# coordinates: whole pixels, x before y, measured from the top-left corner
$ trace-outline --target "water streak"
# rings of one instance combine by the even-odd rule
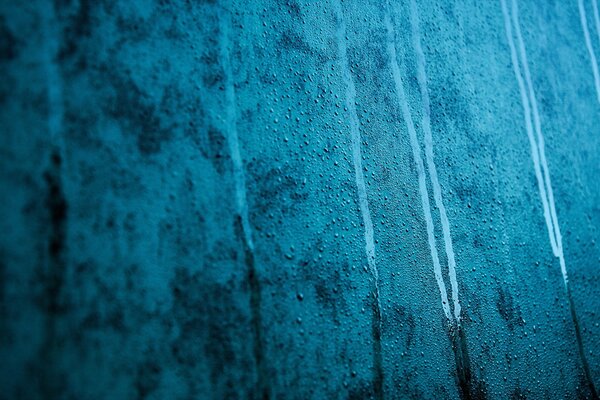
[[[425,152],[428,170],[434,193],[434,198],[439,209],[442,227],[446,253],[448,257],[449,275],[451,281],[454,306],[454,317],[451,311],[437,250],[429,195],[426,184],[426,173],[415,125],[409,108],[401,70],[396,52],[394,29],[389,15],[385,16],[384,22],[387,30],[387,49],[398,99],[409,134],[413,155],[417,170],[419,185],[419,190],[427,227],[428,240],[434,266],[434,271],[442,299],[442,304],[445,316],[450,324],[448,332],[455,357],[459,392],[461,399],[483,398],[484,394],[472,373],[467,344],[466,334],[461,324],[461,310],[458,298],[458,287],[456,278],[454,254],[450,234],[449,223],[442,200],[440,187],[433,159],[433,144],[430,119],[430,102],[426,84],[425,61],[424,54],[421,47],[416,3],[411,1],[411,18],[413,45],[417,60],[417,78],[419,83],[423,114]]]
[[[339,21],[336,33],[337,37],[338,51],[338,56],[342,66],[343,79],[346,87],[345,100],[345,105],[349,112],[353,162],[356,182],[358,193],[359,204],[364,226],[365,245],[369,269],[375,280],[378,280],[378,272],[375,261],[375,250],[373,225],[370,212],[362,163],[361,145],[360,124],[356,108],[356,91],[348,61],[346,41],[346,28],[340,2],[336,1],[336,8],[338,15]]]
[[[574,324],[578,349],[592,398],[598,398],[583,346],[579,324],[569,284],[560,231],[547,161],[545,154],[545,146],[535,94],[528,65],[527,55],[519,23],[517,0],[512,0],[512,16],[505,0],[500,0],[504,19],[506,34],[511,53],[511,57],[514,71],[518,84],[525,116],[526,129],[530,144],[534,168],[544,212],[548,232],[553,253],[559,260],[563,281],[567,295],[571,316]],[[579,7],[588,47],[591,51],[591,44],[582,0],[579,0]],[[519,48],[518,52],[514,42],[512,25],[513,25]],[[589,54],[593,56],[593,51]]]
[[[588,27],[586,11],[584,5],[583,0],[578,0],[578,5],[581,23],[584,35],[585,42],[590,58],[595,84],[597,95],[598,102],[600,103],[600,73],[598,69],[597,58],[596,58]],[[594,18],[596,22],[598,28],[600,25],[600,18],[598,18],[598,8],[595,0],[593,1],[594,9]],[[600,30],[598,34],[600,40]]]
[[[518,8],[517,1],[513,0],[512,4],[513,11],[512,15],[516,36],[518,40],[521,57],[523,61],[523,67],[525,74],[525,78],[529,92],[529,97],[531,101],[534,124],[537,136],[537,146],[542,170],[544,177],[544,182],[548,198],[548,203],[552,225],[552,232],[554,236],[554,255],[561,260],[561,270],[565,284],[566,285],[568,281],[567,271],[564,265],[564,257],[562,247],[562,238],[559,227],[550,175],[545,153],[545,144],[542,132],[537,102],[528,65],[527,54],[521,32],[518,16]]]
[[[230,15],[224,11],[220,19],[220,59],[223,69],[225,94],[224,119],[227,141],[233,165],[233,176],[235,188],[235,200],[236,216],[234,222],[234,227],[237,235],[241,237],[244,253],[244,258],[250,291],[251,324],[253,332],[253,353],[256,365],[257,379],[255,393],[256,397],[262,399],[269,399],[269,379],[264,360],[262,317],[262,297],[260,283],[255,264],[255,252],[248,209],[245,171],[240,149],[237,127],[237,104],[235,88],[235,81],[231,58],[232,48]]]
[[[600,44],[600,15],[598,7],[597,0],[592,0],[592,4],[594,20],[596,28],[596,32],[598,37],[598,41]]]
[[[395,33],[389,16],[386,14],[384,22],[387,29],[387,51],[390,59],[393,77],[395,85],[397,97],[400,104],[409,135],[415,164],[417,170],[419,191],[423,210],[425,218],[429,246],[433,262],[435,276],[441,296],[442,306],[445,315],[448,320],[452,322],[452,317],[446,287],[442,275],[438,252],[436,246],[436,241],[434,233],[434,226],[426,183],[425,167],[421,155],[420,147],[411,113],[409,108],[403,83],[401,70],[398,64],[395,43]]]
[[[519,88],[525,121],[526,130],[530,144],[535,173],[543,209],[543,212],[547,227],[549,238],[553,252],[557,252],[558,247],[555,240],[554,229],[554,225],[550,213],[550,208],[548,204],[548,198],[546,193],[545,182],[542,175],[542,170],[540,164],[540,157],[534,132],[531,107],[525,81],[521,72],[521,68],[516,46],[513,37],[513,31],[510,14],[505,0],[501,0],[501,4],[504,18],[506,34],[511,54],[513,69]]]
[[[223,17],[221,27],[222,34],[221,43],[221,59],[224,72],[225,86],[225,102],[224,117],[227,133],[226,135],[233,166],[233,175],[235,187],[235,200],[236,210],[241,218],[244,237],[250,249],[254,250],[251,227],[249,221],[247,200],[245,171],[240,151],[239,140],[237,129],[237,112],[235,86],[231,60],[230,37],[230,23],[229,18]]]
[[[417,77],[421,92],[422,108],[422,122],[424,134],[425,151],[428,171],[432,185],[435,203],[439,211],[446,253],[448,262],[449,276],[451,284],[454,314],[457,324],[460,324],[461,314],[461,307],[458,294],[458,286],[456,274],[456,264],[455,257],[450,230],[450,226],[445,207],[443,203],[440,185],[434,160],[432,135],[430,117],[430,101],[428,92],[425,59],[421,44],[420,37],[419,18],[417,6],[415,0],[411,0],[411,22],[413,42],[417,60]]]
[[[346,26],[342,7],[339,0],[334,0],[334,6],[338,21],[336,33],[336,39],[338,47],[338,55],[341,65],[343,81],[346,89],[345,96],[345,107],[348,111],[350,118],[349,122],[351,136],[353,163],[358,194],[359,206],[364,226],[365,248],[368,266],[374,282],[374,294],[375,298],[373,320],[374,327],[373,331],[374,349],[374,371],[376,376],[374,380],[374,390],[376,398],[383,398],[383,374],[381,344],[382,322],[380,293],[379,286],[379,276],[376,261],[373,225],[368,200],[365,180],[363,172],[361,146],[360,122],[356,108],[356,90],[348,60]]]

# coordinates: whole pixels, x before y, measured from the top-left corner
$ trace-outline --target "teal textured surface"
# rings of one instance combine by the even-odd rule
[[[26,2],[0,2],[0,324],[0,399],[597,399],[600,382],[600,158],[600,21],[597,0],[394,1],[160,0],[33,0]]]

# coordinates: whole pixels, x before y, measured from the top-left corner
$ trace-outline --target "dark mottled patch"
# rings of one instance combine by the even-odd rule
[[[155,355],[148,354],[146,358],[141,362],[137,364],[135,372],[135,379],[134,383],[137,394],[137,398],[141,400],[147,398],[159,387],[162,373],[162,360]]]
[[[473,236],[472,243],[474,248],[481,248],[485,247],[485,241],[481,233],[475,233]]]
[[[228,260],[232,260],[237,258],[239,253],[239,248],[237,247],[235,242],[224,240],[219,240],[214,243],[210,252],[206,256],[206,262],[212,264],[216,264],[221,261]]]
[[[79,263],[76,267],[75,272],[78,276],[78,281],[93,285],[93,291],[94,295],[90,303],[83,314],[80,327],[84,331],[109,331],[117,332],[124,335],[130,333],[132,328],[131,325],[134,321],[130,320],[127,313],[132,310],[118,296],[121,287],[116,283],[111,283],[103,278],[98,270],[98,266],[93,263]],[[136,311],[139,316],[144,315],[141,307]],[[135,294],[140,297],[143,293],[136,289]]]
[[[2,251],[0,249],[0,310],[4,310],[3,309],[5,302],[6,293],[7,275],[7,268],[5,262],[5,257]]]
[[[86,354],[88,348],[96,343],[98,335],[115,334],[120,337],[125,338],[135,333],[148,321],[156,317],[156,311],[149,311],[146,307],[147,301],[146,290],[139,285],[141,271],[137,265],[119,266],[114,269],[105,270],[91,260],[84,262],[80,262],[73,266],[72,280],[70,282],[70,300],[83,297],[87,300],[83,302],[79,301],[73,308],[73,312],[70,316],[72,325],[68,332],[63,332],[62,341],[68,341],[82,356]]]
[[[430,91],[431,103],[430,107],[431,113],[431,124],[433,129],[439,131],[448,131],[449,127],[453,127],[454,132],[466,135],[469,139],[467,143],[468,149],[468,154],[476,154],[480,151],[481,137],[481,133],[475,128],[468,98],[468,94],[463,94],[463,90],[456,75],[452,75],[443,77],[438,77],[430,87]],[[477,198],[478,193],[472,193],[473,198]],[[475,185],[469,189],[474,190],[478,189]],[[453,163],[448,163],[448,167],[452,167]],[[450,174],[455,176],[458,174]]]
[[[390,327],[390,330],[395,337],[398,331],[406,332],[405,345],[405,349],[410,349],[415,335],[416,323],[414,315],[405,307],[396,303],[392,308],[390,312],[384,314],[384,326]]]
[[[65,237],[66,233],[65,228],[67,216],[67,202],[63,192],[62,185],[61,170],[62,158],[56,150],[51,157],[51,166],[47,171],[44,176],[47,186],[46,206],[50,216],[50,221],[51,231],[48,251],[51,258],[56,259],[60,258],[63,251],[66,245]]]
[[[57,362],[64,347],[58,327],[58,321],[74,307],[65,294],[66,278],[66,244],[68,205],[63,190],[62,159],[59,149],[53,148],[50,157],[49,164],[44,173],[44,179],[46,192],[44,202],[47,214],[47,240],[45,256],[45,261],[40,264],[34,279],[34,293],[36,293],[36,303],[45,317],[43,340],[36,355],[28,364],[31,373],[38,377],[36,383],[41,394],[47,398],[67,398],[68,380],[65,372],[55,368],[45,368],[40,366],[52,365]]]
[[[102,270],[95,262],[76,263],[69,276],[68,286],[64,288],[61,298],[67,306],[68,315],[46,315],[44,339],[37,354],[29,361],[30,375],[36,377],[37,391],[45,398],[81,398],[82,392],[74,394],[75,387],[71,386],[72,373],[64,363],[79,362],[98,368],[97,362],[89,360],[90,349],[94,349],[107,338],[114,338],[126,346],[124,351],[128,350],[130,339],[149,321],[156,318],[156,313],[148,312],[145,307],[147,300],[144,290],[138,286],[132,285],[131,289],[124,287],[124,275],[132,275],[126,279],[138,282],[140,277],[137,267],[117,267]],[[110,374],[119,374],[122,367],[116,357],[117,364],[108,366]],[[135,390],[136,386],[135,362],[137,357],[133,357],[132,377]],[[96,388],[77,388],[89,395],[95,392]],[[123,270],[127,271],[123,276],[118,273]]]
[[[212,164],[217,172],[221,175],[225,173],[230,168],[231,164],[230,156],[227,150],[227,139],[223,132],[217,128],[211,125],[207,130],[208,141],[207,146],[202,146],[202,153]]]
[[[164,111],[156,105],[161,103],[157,99],[153,99],[141,89],[136,84],[131,77],[121,75],[106,64],[101,69],[102,75],[106,77],[114,90],[114,94],[105,101],[104,108],[106,113],[121,122],[124,134],[135,135],[138,149],[142,155],[149,156],[158,153],[164,143],[172,139],[174,126],[163,126],[161,115]]]
[[[517,326],[523,326],[524,324],[520,309],[517,305],[514,304],[513,298],[507,288],[500,286],[497,287],[498,296],[496,300],[496,305],[499,312],[502,317],[507,323],[507,325],[511,331]]]
[[[159,227],[160,252],[166,251],[175,255],[181,264],[186,264],[190,260],[190,264],[197,262],[199,254],[203,254],[206,249],[206,234],[205,215],[203,211],[198,208],[193,195],[196,191],[193,180],[190,176],[190,172],[186,170],[186,178],[181,184],[177,192],[177,196],[173,198],[174,204],[171,206],[179,211],[175,215],[171,214],[166,215],[161,221]],[[230,249],[223,249],[224,253],[226,251],[230,252]],[[210,255],[211,259],[216,255]],[[221,255],[227,256],[227,253]]]
[[[347,297],[345,294],[352,290],[352,283],[349,278],[345,278],[351,270],[350,264],[344,262],[336,268],[320,268],[315,265],[315,260],[323,246],[322,240],[318,239],[315,243],[304,251],[300,256],[299,265],[306,282],[311,282],[314,286],[316,297],[318,304],[331,312],[335,322],[339,325],[338,317],[349,310],[350,306],[347,303]]]
[[[64,0],[55,0],[55,8],[63,21],[64,19],[64,24],[61,47],[58,56],[59,60],[64,60],[73,56],[79,53],[79,49],[83,40],[91,36],[92,28],[97,25],[91,19],[92,12],[92,7],[98,4],[98,1],[86,0],[81,0],[74,2],[77,6],[75,12],[65,18],[61,13],[69,4]],[[82,67],[86,65],[81,59],[80,62],[83,62]]]
[[[221,62],[219,52],[219,44],[217,40],[218,36],[207,39],[206,50],[201,54],[200,60],[203,65],[202,74],[202,81],[205,87],[209,88],[224,84],[225,78],[225,74]],[[214,35],[218,35],[219,31],[215,29]]]
[[[365,86],[370,92],[368,95],[372,101],[379,99],[384,87],[384,80],[388,79],[387,75],[379,72],[388,69],[389,59],[385,51],[380,44],[385,41],[380,32],[372,32],[372,34],[366,46],[348,48],[348,62],[352,75],[356,80],[357,87]]]
[[[470,180],[455,179],[452,183],[453,183],[452,187],[454,191],[462,203],[466,205],[470,203],[472,208],[474,202],[476,202],[483,197],[484,197],[480,185],[477,184]]]
[[[33,398],[48,399],[70,399],[74,398],[70,390],[68,382],[68,377],[66,373],[55,368],[48,368],[47,365],[53,365],[55,360],[47,357],[58,357],[55,349],[46,348],[41,351],[42,355],[31,360],[30,359],[25,368],[25,372],[27,376],[36,377],[18,390],[34,396]]]
[[[51,156],[50,165],[44,173],[44,178],[46,186],[45,206],[47,211],[48,224],[47,261],[38,271],[36,286],[40,285],[44,288],[38,294],[37,303],[47,316],[52,316],[64,313],[67,306],[61,297],[62,291],[64,285],[65,267],[64,253],[66,246],[67,202],[63,192],[61,172],[62,168],[62,158],[56,149]]]
[[[479,380],[473,373],[468,352],[467,339],[464,327],[451,329],[449,333],[451,337],[452,345],[455,356],[457,377],[458,383],[459,393],[462,400],[484,400],[488,398],[487,393],[487,389],[484,382]]]
[[[286,165],[278,167],[272,167],[272,163],[267,160],[258,160],[254,159],[247,166],[249,185],[252,185],[255,194],[252,198],[254,203],[251,208],[253,212],[252,221],[257,217],[263,217],[267,216],[269,212],[276,212],[286,215],[299,208],[303,201],[309,197],[303,177],[303,173],[304,167],[300,165],[294,166],[290,165]]]
[[[267,372],[264,360],[263,330],[262,321],[262,292],[259,278],[255,264],[255,260],[254,253],[243,231],[242,217],[238,215],[234,221],[234,230],[238,239],[244,250],[244,258],[247,276],[247,280],[250,291],[251,324],[253,332],[253,350],[258,377],[257,387],[255,389],[255,394],[262,400],[269,400],[270,378]]]
[[[222,39],[221,24],[218,15],[212,13],[205,15],[203,22],[205,33],[202,45],[203,50],[200,56],[202,82],[206,88],[212,88],[218,86],[222,91],[225,80],[225,75],[222,63],[220,52],[223,44],[219,41]]]
[[[220,393],[220,398],[238,398],[241,390],[254,388],[251,381],[253,363],[241,349],[251,347],[252,337],[248,337],[248,329],[251,324],[247,314],[238,308],[231,293],[247,288],[239,287],[232,281],[221,283],[214,282],[199,272],[192,273],[186,268],[178,267],[170,283],[173,299],[173,303],[165,321],[168,326],[177,326],[177,335],[169,344],[172,356],[180,372],[185,378],[190,393],[194,393],[196,386],[194,375],[204,373],[205,364],[207,364],[216,393]]]
[[[427,397],[418,385],[413,384],[413,382],[418,382],[418,378],[417,372],[413,369],[408,369],[399,374],[392,375],[393,386],[392,393],[397,393],[399,399],[423,399]],[[443,394],[446,390],[443,386],[439,392]],[[439,398],[448,398],[448,396],[444,397],[440,396]]]
[[[4,255],[0,250],[0,347],[12,344],[13,334],[9,326],[9,310],[6,297],[6,289],[8,281],[8,273],[6,264],[4,261]]]
[[[527,398],[525,391],[519,387],[517,387],[512,391],[511,396],[510,395],[511,400],[526,400]]]
[[[577,346],[580,359],[584,374],[582,387],[589,389],[589,395],[592,400],[597,400],[600,398],[596,389],[583,344],[580,325],[572,295],[570,286],[567,286],[567,295],[569,303],[569,308],[576,335]]]
[[[299,5],[296,1],[286,1],[285,4],[288,9],[290,14],[295,17],[297,18],[301,17],[301,9]]]
[[[143,41],[147,41],[149,37],[151,37],[152,30],[156,28],[156,25],[140,16],[132,15],[122,16],[124,15],[117,15],[115,21],[118,31],[124,35],[125,39],[122,39],[129,45],[133,43],[138,43]]]
[[[17,57],[18,53],[18,45],[17,38],[13,34],[7,25],[5,16],[0,16],[0,62],[5,62],[10,61]]]
[[[114,304],[106,311],[100,311],[95,307],[88,310],[84,318],[82,319],[80,327],[85,331],[107,331],[111,330],[117,332],[125,333],[129,331],[126,330],[124,310],[119,305]],[[103,304],[99,302],[98,306],[102,306]]]
[[[286,31],[281,33],[278,41],[279,47],[289,50],[294,50],[303,53],[308,54],[312,54],[313,52],[310,46],[307,42],[303,40],[301,36],[294,32],[290,31]]]
[[[340,285],[340,275],[338,271],[334,271],[333,278],[331,281],[324,279],[318,280],[314,285],[317,297],[317,301],[322,305],[326,306],[334,310],[340,305],[344,298],[343,291],[339,289]]]
[[[374,386],[373,382],[366,381],[362,381],[354,385],[350,388],[347,399],[350,400],[360,400],[369,399],[373,398],[375,394],[373,390]]]
[[[380,304],[379,291],[375,286],[371,300],[372,318],[371,322],[372,326],[373,370],[373,390],[374,398],[378,400],[382,400],[384,395],[383,392],[384,377],[383,364],[383,359],[381,338],[382,334],[382,318]]]
[[[458,85],[456,76],[450,76],[446,77],[439,77],[430,88],[432,125],[437,122],[441,128],[445,121],[452,121],[458,125],[465,134],[475,135],[477,131],[473,129],[469,104]]]

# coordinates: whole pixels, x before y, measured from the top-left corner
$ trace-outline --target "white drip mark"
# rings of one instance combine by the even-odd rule
[[[594,78],[598,101],[600,102],[600,73],[599,73],[597,61],[593,47],[588,27],[586,11],[584,5],[583,0],[578,0],[578,4],[581,24],[583,29],[584,37],[587,49],[589,54]],[[598,16],[598,9],[596,1],[593,1],[594,11],[594,18],[596,23],[597,29],[600,28],[600,19]],[[600,30],[598,33],[600,40]]]
[[[252,238],[252,232],[249,219],[245,178],[245,172],[240,150],[237,128],[237,112],[235,86],[234,78],[231,59],[231,43],[230,34],[231,27],[229,17],[230,16],[226,15],[220,19],[221,25],[220,55],[224,73],[225,103],[224,116],[227,134],[226,135],[229,148],[232,159],[235,190],[235,199],[236,211],[241,219],[241,222],[244,238],[250,251],[254,251],[254,246]]]
[[[600,42],[600,15],[598,7],[597,0],[592,0],[592,4],[594,20],[596,28],[596,32],[598,37],[599,44]]]
[[[506,34],[511,53],[511,58],[521,97],[524,113],[526,129],[529,140],[534,167],[536,177],[549,237],[553,253],[559,260],[564,283],[567,287],[568,279],[562,245],[562,239],[558,222],[548,166],[545,154],[545,146],[535,94],[528,65],[527,56],[518,19],[518,6],[516,0],[512,0],[512,18],[505,0],[500,0],[505,24]],[[519,47],[518,53],[513,37],[513,24]]]
[[[517,0],[513,0],[513,19],[515,26],[515,30],[519,43],[520,52],[523,62],[524,71],[532,106],[533,117],[537,138],[537,144],[539,152],[541,165],[548,197],[548,203],[550,210],[550,215],[553,225],[553,231],[555,238],[555,256],[559,257],[562,252],[562,243],[560,230],[559,228],[549,170],[545,154],[545,143],[541,128],[541,124],[539,114],[535,92],[533,88],[530,71],[528,65],[527,55],[518,20],[518,9]]]
[[[512,22],[514,26],[518,44],[518,48],[521,59],[527,91],[528,100],[530,105],[529,109],[532,117],[537,139],[532,135],[532,151],[536,153],[544,180],[540,185],[543,191],[541,191],[545,209],[544,211],[547,215],[546,220],[554,255],[558,257],[559,247],[557,239],[559,235],[556,231],[557,224],[556,213],[554,209],[554,201],[551,187],[550,180],[544,149],[544,141],[541,129],[541,125],[538,108],[528,65],[527,55],[522,36],[518,16],[518,6],[516,0],[512,0]],[[537,178],[541,179],[542,175]]]
[[[420,40],[419,19],[418,10],[415,0],[411,0],[411,20],[413,43],[416,54],[417,62],[417,77],[421,92],[422,108],[422,122],[423,126],[426,160],[430,178],[432,185],[435,203],[439,210],[443,235],[448,262],[449,275],[452,291],[452,296],[454,307],[454,315],[458,324],[460,324],[461,308],[458,293],[458,286],[456,274],[456,265],[450,230],[450,225],[442,198],[441,189],[434,160],[433,149],[433,143],[430,118],[430,102],[427,85],[427,79],[425,65],[425,59]]]
[[[512,0],[512,18],[519,46],[521,60],[519,60],[513,39],[510,14],[505,0],[500,0],[503,13],[507,37],[511,53],[512,64],[519,87],[525,115],[527,133],[529,137],[537,180],[544,209],[544,213],[554,255],[559,259],[561,271],[575,330],[579,353],[582,361],[586,378],[590,386],[592,397],[597,398],[596,392],[583,346],[579,325],[571,295],[562,244],[562,240],[555,208],[555,204],[544,147],[544,142],[535,95],[528,66],[527,56],[519,24],[517,0]],[[594,62],[592,67],[596,68],[587,25],[583,1],[579,0],[579,8],[581,20],[589,50]],[[530,113],[533,115],[537,137],[537,143],[533,131]],[[528,93],[527,94],[521,71],[520,62],[523,66]],[[530,109],[529,101],[534,106]],[[596,77],[598,69],[594,69]],[[544,178],[539,170],[543,170]]]
[[[507,5],[505,0],[501,0],[501,3],[504,17],[506,33],[511,53],[511,57],[513,68],[517,81],[519,87],[524,114],[526,130],[530,144],[532,157],[534,164],[534,169],[537,180],[539,192],[543,207],[543,211],[549,235],[549,237],[553,251],[556,247],[553,231],[553,226],[550,215],[540,164],[539,155],[536,142],[534,135],[530,103],[522,74],[520,70],[520,64],[517,53],[516,47],[514,42],[510,17]]]
[[[387,30],[387,49],[391,64],[393,77],[395,84],[397,96],[402,109],[404,119],[408,130],[415,164],[417,169],[419,189],[421,200],[425,218],[429,245],[434,267],[434,273],[439,289],[444,313],[448,320],[452,320],[446,288],[442,275],[440,262],[436,246],[433,221],[426,184],[425,168],[422,160],[420,147],[411,114],[406,97],[401,71],[397,59],[394,29],[389,16],[385,15],[385,23]]]
[[[378,272],[375,261],[375,250],[373,226],[368,203],[367,193],[362,164],[360,125],[356,108],[356,91],[348,61],[346,41],[346,28],[341,5],[339,0],[335,0],[334,4],[337,15],[338,25],[336,33],[336,37],[338,46],[338,57],[342,65],[342,72],[343,78],[346,88],[345,99],[345,103],[350,115],[350,125],[352,148],[353,161],[358,195],[359,204],[364,226],[364,231],[367,260],[370,271],[375,281],[376,288],[378,291]]]

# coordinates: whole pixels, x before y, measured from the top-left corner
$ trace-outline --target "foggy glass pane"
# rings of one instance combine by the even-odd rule
[[[0,384],[0,399],[597,399],[600,380],[600,21],[597,0],[503,0],[485,1],[405,0],[380,1],[234,0],[35,0],[0,2]]]

